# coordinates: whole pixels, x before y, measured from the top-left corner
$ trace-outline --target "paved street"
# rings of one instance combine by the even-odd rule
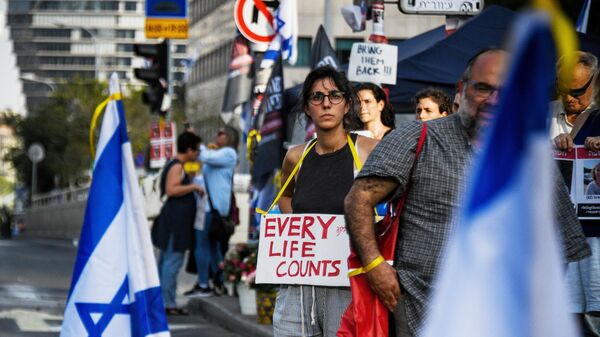
[[[53,337],[59,335],[64,305],[68,291],[76,250],[72,243],[64,241],[32,239],[22,237],[18,237],[10,240],[0,240],[0,337],[37,337],[46,336]],[[169,318],[172,336],[179,337],[203,336],[208,337],[236,337],[239,336],[209,322],[201,316],[189,316],[183,317]],[[185,289],[186,284],[179,287]]]

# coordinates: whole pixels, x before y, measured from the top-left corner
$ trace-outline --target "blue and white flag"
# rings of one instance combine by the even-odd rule
[[[298,18],[297,0],[281,0],[274,18],[273,26],[275,31],[275,35],[263,57],[260,67],[265,68],[271,67],[277,60],[281,52],[282,59],[287,60],[291,65],[295,64],[297,57]]]
[[[513,32],[513,52],[508,76],[495,111],[495,117],[485,136],[482,152],[477,159],[462,211],[458,217],[456,230],[449,240],[432,295],[429,314],[421,331],[423,337],[571,337],[577,335],[575,325],[568,311],[567,295],[563,277],[561,254],[552,206],[552,196],[554,192],[553,167],[547,132],[548,101],[554,74],[555,49],[547,18],[536,14],[525,14],[517,23]]]
[[[111,97],[104,114],[96,155],[92,182],[89,194],[70,291],[67,301],[60,337],[104,336],[161,337],[170,336],[167,323],[148,225],[143,206],[143,197],[139,188],[134,168],[131,147],[128,137],[124,110],[120,95],[118,77],[113,73],[109,84]]]
[[[584,0],[584,3],[577,20],[576,26],[576,30],[581,33],[586,33],[587,31],[588,22],[590,9],[591,5],[591,0]]]

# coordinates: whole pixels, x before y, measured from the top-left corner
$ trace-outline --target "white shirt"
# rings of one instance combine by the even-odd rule
[[[550,102],[550,108],[552,112],[552,115],[550,123],[549,133],[550,139],[553,139],[560,134],[565,133],[570,133],[574,125],[568,122],[566,114],[562,101],[558,100]],[[589,110],[595,109],[596,105],[592,102],[581,114]]]

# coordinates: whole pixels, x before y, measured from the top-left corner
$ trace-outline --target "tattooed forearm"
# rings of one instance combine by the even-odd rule
[[[374,218],[373,207],[391,193],[397,186],[396,182],[390,179],[374,178],[373,177],[357,179],[345,199],[345,213],[347,230],[353,245],[360,257],[364,266],[380,255],[375,238],[374,225]]]

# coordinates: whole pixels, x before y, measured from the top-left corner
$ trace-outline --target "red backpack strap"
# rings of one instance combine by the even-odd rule
[[[411,185],[412,175],[414,168],[419,157],[425,142],[427,133],[427,122],[422,122],[422,128],[417,146],[416,151],[415,157],[409,173],[407,184],[406,188],[402,196],[398,202],[393,216],[398,216],[404,204],[407,195]]]

